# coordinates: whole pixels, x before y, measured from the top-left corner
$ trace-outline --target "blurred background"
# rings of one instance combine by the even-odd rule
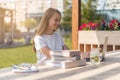
[[[35,30],[37,27],[43,14],[44,14],[45,10],[51,7],[58,9],[61,12],[62,16],[61,25],[58,31],[62,36],[65,42],[71,50],[71,20],[72,16],[71,12],[72,4],[72,0],[0,0],[0,64],[0,68],[9,67],[14,64],[19,64],[24,62],[31,63],[35,63],[36,61],[36,56],[32,50],[32,42],[34,35]]]
[[[69,17],[68,20],[68,22],[63,22],[66,20],[62,19],[62,23],[63,27],[61,25],[61,27],[58,31],[60,32],[63,37],[65,33],[69,33],[71,30],[71,10],[68,8],[71,8],[71,0],[4,0],[0,0],[0,24],[1,22],[0,31],[0,45],[5,43],[7,44],[11,44],[15,42],[14,38],[15,39],[20,39],[24,38],[25,40],[25,44],[28,44],[30,40],[33,36],[35,30],[40,21],[41,18],[46,9],[49,9],[47,8],[52,7],[57,9],[61,12],[62,16],[66,13],[66,12],[70,14],[64,16]],[[65,25],[66,27],[63,30],[63,28]]]
[[[70,49],[71,49],[72,45],[71,46],[72,41],[71,36],[72,30],[71,32],[72,24],[72,0],[0,0],[0,64],[0,68],[11,66],[13,64],[20,64],[18,63],[26,62],[35,63],[36,59],[34,52],[32,52],[32,40],[34,36],[35,29],[36,29],[38,24],[39,24],[41,18],[44,13],[44,11],[50,7],[56,8],[57,9],[61,12],[62,16],[61,25],[58,31],[62,36],[65,42]],[[106,20],[106,22],[108,22],[112,19],[115,19],[120,20],[120,7],[119,9],[120,4],[120,0],[80,0],[81,2],[81,7],[80,5],[81,13],[81,24],[93,21],[95,22],[99,22],[102,20]]]

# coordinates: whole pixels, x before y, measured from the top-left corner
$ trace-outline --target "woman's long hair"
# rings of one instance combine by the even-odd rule
[[[39,36],[43,35],[45,31],[49,25],[49,21],[52,16],[56,13],[58,13],[61,17],[61,13],[56,9],[52,8],[48,8],[45,12],[40,21],[40,25],[39,23],[37,30],[35,31],[35,35],[39,35]],[[35,45],[34,47],[35,43],[34,45],[34,39],[33,41],[33,51],[36,52]]]
[[[61,17],[61,13],[56,9],[52,8],[48,8],[45,12],[41,19],[40,24],[38,26],[36,33],[36,35],[40,35],[44,34],[45,31],[49,25],[49,21],[52,16],[56,13],[60,14]]]

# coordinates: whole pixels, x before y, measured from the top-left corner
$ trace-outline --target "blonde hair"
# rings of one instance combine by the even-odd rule
[[[61,17],[61,13],[56,9],[52,8],[48,8],[45,12],[41,19],[40,24],[39,23],[38,27],[36,31],[36,35],[42,35],[45,31],[47,28],[49,24],[49,19],[56,13],[60,14]]]
[[[39,23],[38,27],[35,32],[35,35],[40,35],[44,34],[44,33],[47,28],[49,24],[49,19],[56,13],[58,13],[61,17],[61,13],[56,9],[52,8],[48,8],[45,12],[41,19],[40,24]],[[36,51],[34,44],[35,46],[34,41],[33,39],[33,41],[33,49],[32,47],[33,52],[37,52]]]

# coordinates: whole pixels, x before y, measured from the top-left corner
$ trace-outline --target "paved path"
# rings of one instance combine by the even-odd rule
[[[9,45],[5,44],[0,44],[0,48],[6,48],[11,47],[15,47],[25,45],[21,42],[13,42],[13,43]]]

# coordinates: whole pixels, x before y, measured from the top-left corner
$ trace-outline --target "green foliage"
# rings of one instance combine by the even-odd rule
[[[28,30],[28,31],[33,28],[37,25],[37,21],[36,20],[32,18],[27,18],[29,19],[24,20],[26,21],[20,22],[21,25],[26,27]]]
[[[65,29],[66,30],[71,30],[71,27],[72,23],[71,25],[72,21],[71,23],[72,19],[71,21],[72,17],[72,12],[71,8],[72,6],[70,2],[68,1],[70,0],[65,0],[65,8],[62,19],[61,27]]]
[[[67,34],[63,36],[65,44],[66,44],[69,49],[72,49],[72,43],[71,34]]]
[[[98,4],[92,0],[88,0],[87,3],[82,2],[81,5],[81,14],[82,20],[81,18],[81,23],[95,22],[99,22],[103,19],[104,19],[102,15],[103,14],[98,14],[96,10],[96,6],[93,6],[93,2],[94,4]]]

